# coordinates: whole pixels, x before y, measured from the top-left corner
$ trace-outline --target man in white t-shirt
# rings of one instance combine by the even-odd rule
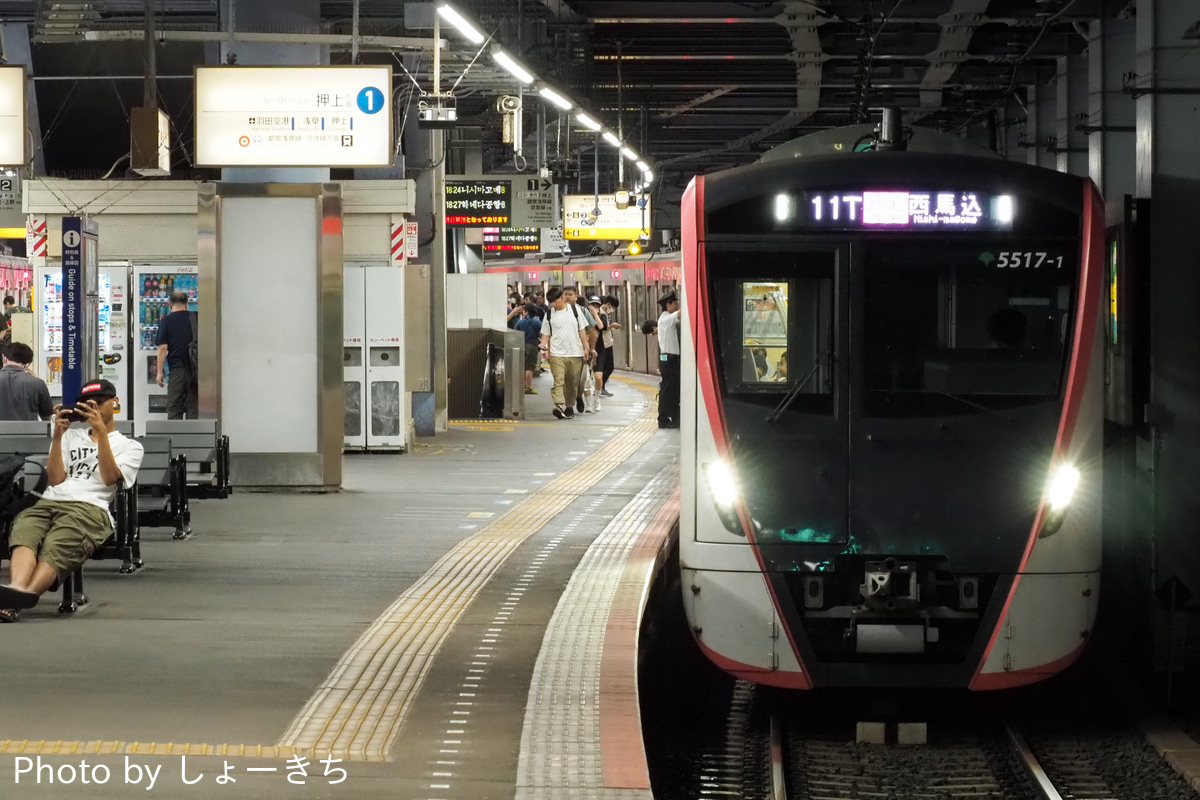
[[[657,323],[660,357],[659,367],[661,376],[658,413],[658,428],[678,428],[680,423],[680,359],[681,353],[680,302],[674,290],[669,290],[658,301],[662,311]]]
[[[549,353],[548,361],[554,381],[552,396],[554,404],[553,415],[559,419],[569,419],[575,416],[574,402],[577,396],[585,357],[590,348],[586,331],[587,326],[585,317],[572,305],[567,302],[562,289],[556,286],[549,289],[546,296],[552,308],[541,326],[541,349]]]
[[[51,446],[46,465],[49,487],[35,505],[19,514],[12,524],[9,541],[11,563],[9,585],[0,585],[0,621],[16,622],[18,609],[35,607],[41,596],[80,565],[111,535],[115,523],[108,510],[119,480],[132,487],[143,459],[142,444],[116,431],[113,413],[118,401],[116,389],[107,379],[85,382],[73,409],[56,405]],[[71,427],[72,418],[83,421],[87,426]]]

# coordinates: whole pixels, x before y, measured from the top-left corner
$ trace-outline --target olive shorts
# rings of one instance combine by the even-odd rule
[[[13,522],[9,538],[10,549],[19,546],[27,547],[36,553],[39,561],[49,564],[62,576],[67,575],[89,558],[92,554],[112,533],[111,521],[106,510],[90,503],[79,501],[53,501],[44,499],[19,514]]]

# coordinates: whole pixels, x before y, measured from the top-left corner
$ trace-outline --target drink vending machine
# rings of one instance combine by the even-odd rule
[[[136,294],[136,329],[132,372],[135,424],[142,425],[146,419],[166,419],[167,407],[167,390],[165,385],[169,370],[164,367],[164,387],[157,385],[157,337],[160,320],[170,312],[169,299],[172,292],[182,292],[188,295],[188,311],[198,311],[198,274],[196,265],[135,265],[133,269],[133,287]]]
[[[408,447],[409,414],[406,410],[403,309],[404,305],[404,270],[398,267],[345,265],[344,270],[344,383],[345,399],[344,450],[404,450]]]
[[[97,375],[112,382],[119,392],[121,404],[113,413],[116,419],[131,419],[129,400],[130,335],[128,323],[129,305],[128,288],[129,266],[125,263],[100,263],[98,276],[99,298],[98,351],[100,362],[84,379]],[[47,382],[53,404],[59,404],[62,398],[62,358],[63,336],[62,311],[62,274],[60,266],[46,266],[37,268],[35,295],[36,330],[34,371]]]

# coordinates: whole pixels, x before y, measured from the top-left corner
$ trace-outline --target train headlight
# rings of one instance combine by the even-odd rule
[[[1047,489],[1047,498],[1052,512],[1065,510],[1071,500],[1080,480],[1080,472],[1071,465],[1064,464],[1058,466],[1052,474]]]
[[[713,502],[724,525],[731,533],[744,534],[737,514],[736,505],[740,497],[740,493],[735,474],[730,466],[725,461],[715,461],[702,466]]]
[[[1048,505],[1047,513],[1039,537],[1044,538],[1057,532],[1061,526],[1075,491],[1080,481],[1080,473],[1076,468],[1068,464],[1061,464],[1052,471],[1046,489],[1046,498]]]

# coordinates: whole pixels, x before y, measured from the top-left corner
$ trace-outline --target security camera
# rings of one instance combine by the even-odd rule
[[[502,96],[497,99],[496,108],[498,112],[505,113],[511,113],[520,110],[521,106],[521,101],[519,97],[513,96]]]

